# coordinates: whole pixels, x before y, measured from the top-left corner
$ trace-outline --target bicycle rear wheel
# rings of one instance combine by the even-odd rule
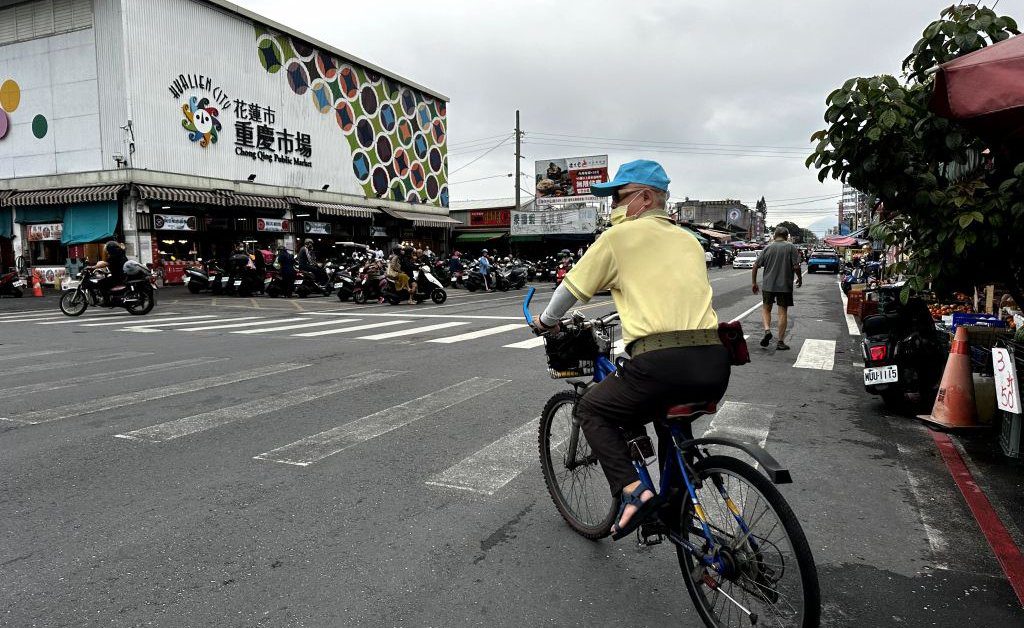
[[[816,569],[811,551],[798,520],[777,488],[765,477],[743,461],[725,456],[712,456],[695,463],[699,487],[697,494],[721,555],[730,568],[725,575],[706,567],[690,552],[677,545],[677,556],[688,593],[705,624],[711,628],[750,627],[752,618],[739,607],[757,615],[757,625],[774,627],[813,628],[820,625],[820,593]],[[686,499],[682,507],[680,534],[695,546],[707,551],[707,544],[690,500]],[[749,534],[743,532],[717,487],[715,481],[720,481],[746,524]]]
[[[563,391],[551,397],[545,406],[540,422],[538,439],[543,477],[549,493],[558,511],[569,525],[579,534],[595,541],[608,535],[618,507],[609,491],[607,482],[597,460],[578,425],[574,426],[573,417],[577,397],[573,391]],[[571,434],[574,430],[578,432],[576,455],[574,461],[569,460]]]

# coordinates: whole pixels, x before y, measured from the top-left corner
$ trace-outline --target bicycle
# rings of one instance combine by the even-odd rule
[[[662,456],[658,489],[648,468],[656,458],[647,431],[627,439],[639,478],[660,502],[655,514],[635,531],[640,546],[658,545],[666,539],[675,546],[680,569],[689,595],[704,624],[712,628],[764,625],[809,628],[820,625],[820,590],[812,552],[797,518],[775,485],[791,483],[791,474],[760,446],[718,437],[694,438],[691,422],[717,411],[717,400],[668,407],[664,417],[656,422]],[[609,536],[618,508],[582,431],[574,408],[589,388],[613,374],[625,358],[613,360],[614,332],[618,319],[617,313],[589,320],[578,311],[560,323],[562,332],[544,337],[550,375],[557,379],[591,376],[590,380],[569,380],[573,390],[557,393],[547,401],[540,422],[538,439],[543,477],[552,501],[571,529],[594,541]],[[737,449],[752,457],[764,473],[735,457],[707,452],[709,445]],[[530,288],[521,308],[529,325],[534,323],[528,307],[536,289]]]

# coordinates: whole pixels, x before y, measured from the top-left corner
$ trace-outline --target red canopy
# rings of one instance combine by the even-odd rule
[[[955,59],[940,66],[936,76],[930,107],[938,115],[959,121],[980,134],[1005,140],[1016,135],[1024,136],[1024,36],[1016,36]]]
[[[837,247],[847,247],[854,246],[858,243],[858,239],[850,236],[832,236],[824,238],[824,242],[830,246]]]

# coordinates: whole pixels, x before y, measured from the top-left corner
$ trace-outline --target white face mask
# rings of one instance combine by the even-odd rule
[[[621,223],[625,220],[626,208],[625,206],[621,206],[613,209],[610,215],[610,221],[612,226],[614,226]]]

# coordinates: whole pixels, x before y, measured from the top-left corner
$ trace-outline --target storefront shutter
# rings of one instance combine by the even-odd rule
[[[70,206],[65,213],[62,237],[62,244],[66,245],[96,242],[111,238],[116,230],[119,214],[117,202],[102,202],[98,203],[83,204]]]
[[[10,208],[0,207],[0,238],[10,238],[13,233],[13,225],[11,209]]]
[[[51,223],[62,222],[64,218],[64,207],[56,206],[40,206],[38,207],[20,207],[16,208],[15,221],[21,224],[28,224]]]

